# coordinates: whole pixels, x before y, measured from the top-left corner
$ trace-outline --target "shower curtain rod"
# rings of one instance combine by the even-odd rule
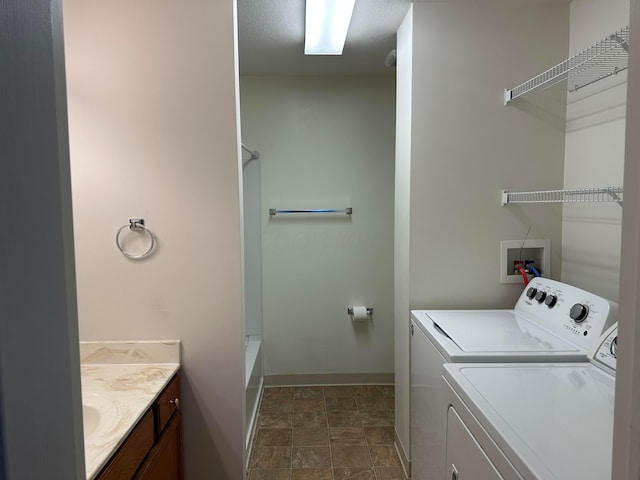
[[[244,143],[241,143],[242,148],[249,153],[250,153],[251,157],[251,160],[254,160],[259,159],[260,155],[261,154],[257,151],[252,150],[247,147]]]

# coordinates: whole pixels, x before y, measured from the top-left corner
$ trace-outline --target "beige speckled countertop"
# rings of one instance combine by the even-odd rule
[[[84,428],[85,461],[87,480],[93,479],[100,471],[180,367],[180,341],[136,342],[80,342],[81,370]]]

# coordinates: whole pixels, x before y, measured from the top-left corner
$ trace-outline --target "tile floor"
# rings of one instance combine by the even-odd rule
[[[252,455],[250,460],[248,480],[406,480],[401,464],[394,446],[394,387],[390,385],[352,385],[346,386],[333,386],[265,387],[253,443]]]

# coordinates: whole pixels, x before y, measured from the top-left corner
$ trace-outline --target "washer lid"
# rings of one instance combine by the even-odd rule
[[[453,341],[462,351],[470,352],[581,352],[580,348],[543,329],[511,310],[435,310],[426,312],[438,329]]]
[[[614,377],[590,364],[487,364],[445,365],[445,377],[461,397],[479,421],[525,478],[599,480],[611,478],[614,396]]]

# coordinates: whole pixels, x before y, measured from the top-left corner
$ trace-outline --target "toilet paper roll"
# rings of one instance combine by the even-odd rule
[[[368,320],[368,316],[367,307],[365,306],[354,306],[353,308],[352,321],[356,322],[357,321],[364,321]]]

